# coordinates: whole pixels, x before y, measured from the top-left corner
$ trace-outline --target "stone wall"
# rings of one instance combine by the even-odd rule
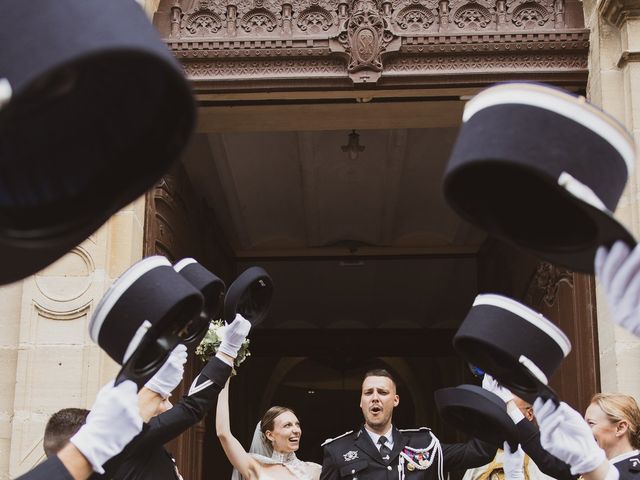
[[[143,246],[144,196],[116,214],[100,229],[54,264],[35,275],[0,289],[0,308],[3,333],[0,337],[0,479],[14,478],[28,470],[44,458],[42,443],[44,427],[50,414],[64,407],[90,408],[100,387],[115,376],[119,367],[90,340],[88,333],[88,321],[97,302],[113,280],[132,263],[142,257]]]
[[[584,0],[585,23],[591,32],[591,48],[589,60],[589,81],[587,94],[591,101],[613,115],[631,131],[638,146],[640,139],[640,0]],[[602,391],[617,391],[631,394],[640,400],[640,376],[636,373],[640,362],[640,341],[628,333],[612,324],[602,292],[598,291],[597,301],[601,380]],[[625,192],[618,206],[616,217],[628,227],[636,237],[640,237],[640,196],[638,190],[640,171],[637,165],[636,170],[631,175]]]

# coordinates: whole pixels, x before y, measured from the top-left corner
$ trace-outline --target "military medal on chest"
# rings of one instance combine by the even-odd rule
[[[440,447],[438,442],[434,439],[426,448],[406,447],[401,451],[399,459],[399,479],[404,480],[405,468],[407,472],[412,472],[416,470],[426,470],[432,465],[437,452]]]

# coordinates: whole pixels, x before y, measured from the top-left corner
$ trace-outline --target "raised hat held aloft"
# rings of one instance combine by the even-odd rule
[[[635,161],[635,152],[632,137],[617,121],[580,97],[550,86],[528,83],[505,83],[483,90],[465,105],[462,124],[444,176],[444,194],[450,206],[468,221],[492,234],[529,250],[541,258],[577,271],[592,272],[596,248],[602,245],[609,246],[618,239],[635,246],[634,237],[612,216]]]

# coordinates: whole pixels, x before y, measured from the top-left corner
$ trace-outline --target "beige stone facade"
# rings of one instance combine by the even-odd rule
[[[143,254],[145,202],[142,198],[115,215],[99,230],[60,260],[38,274],[17,283],[0,288],[0,308],[3,330],[0,340],[0,479],[14,478],[43,459],[42,438],[45,421],[52,412],[68,406],[90,407],[100,386],[115,375],[118,367],[92,343],[87,332],[87,324],[93,309],[110,282]],[[591,30],[588,95],[592,101],[617,117],[634,135],[640,145],[640,0],[584,0],[585,25]],[[621,391],[640,397],[640,342],[610,323],[603,299],[598,296],[600,366],[602,391]],[[616,215],[640,238],[640,168],[631,178]],[[150,17],[156,9],[160,0],[146,0],[144,7]]]
[[[43,459],[42,439],[45,424],[50,414],[64,407],[90,408],[99,388],[117,374],[117,364],[107,357],[89,338],[87,326],[92,310],[112,281],[132,263],[142,257],[144,205],[142,198],[116,214],[99,230],[57,262],[37,274],[22,281],[3,287],[0,291],[3,331],[0,342],[0,479],[14,478],[29,469]]]
[[[600,2],[586,0],[584,4],[585,24],[591,31],[591,47],[589,61],[589,72],[588,95],[590,100],[620,120],[633,135],[637,147],[640,141],[640,1],[628,1],[606,0]],[[640,362],[640,342],[634,337],[611,323],[604,299],[598,291],[598,323],[601,381],[601,390],[626,392],[640,398],[640,377],[637,373]],[[640,183],[640,172],[637,167],[630,178],[625,192],[615,214],[637,237],[640,233],[640,197],[638,187]]]

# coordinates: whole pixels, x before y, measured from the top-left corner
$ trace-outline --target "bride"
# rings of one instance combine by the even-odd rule
[[[299,460],[294,453],[298,450],[302,432],[299,420],[291,409],[285,407],[275,406],[269,409],[258,424],[255,431],[249,453],[245,451],[241,444],[232,434],[230,429],[228,396],[229,382],[219,394],[216,415],[216,432],[227,457],[235,469],[232,480],[239,480],[243,478],[247,480],[319,480],[321,468],[319,464]]]

